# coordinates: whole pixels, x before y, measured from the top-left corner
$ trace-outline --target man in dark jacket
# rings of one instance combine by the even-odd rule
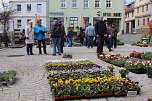
[[[53,25],[52,28],[52,34],[51,35],[53,47],[53,54],[51,55],[55,56],[57,52],[56,49],[57,47],[58,51],[58,54],[61,55],[61,49],[60,45],[61,37],[61,27],[59,25],[57,20],[55,20]]]
[[[95,30],[97,37],[98,42],[97,47],[97,54],[103,54],[103,50],[104,40],[104,36],[107,32],[106,24],[103,20],[103,18],[101,15],[99,18],[99,21],[97,21],[95,26]]]
[[[59,21],[59,25],[61,28],[61,40],[60,45],[61,49],[61,53],[63,53],[63,50],[65,38],[66,33],[65,35],[65,28],[61,21]]]

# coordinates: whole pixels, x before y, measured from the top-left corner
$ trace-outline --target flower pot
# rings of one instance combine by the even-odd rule
[[[123,78],[126,78],[126,74],[121,74],[122,79]]]
[[[152,78],[152,74],[147,73],[148,78]]]

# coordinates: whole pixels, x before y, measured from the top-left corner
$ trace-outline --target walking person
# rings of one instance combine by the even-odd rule
[[[85,31],[87,39],[87,47],[90,48],[90,45],[92,49],[93,47],[93,39],[95,36],[95,30],[93,26],[92,26],[90,22],[89,25],[86,29]]]
[[[116,28],[114,24],[112,26],[112,30],[111,28],[112,32],[112,48],[114,45],[114,48],[117,48],[117,43],[116,45],[117,39],[118,29]]]
[[[80,28],[80,32],[78,36],[80,40],[81,45],[83,45],[84,41],[85,33],[83,29],[82,28],[81,26]]]
[[[95,31],[97,38],[98,41],[97,46],[97,54],[103,54],[103,50],[104,40],[104,36],[107,32],[106,24],[103,20],[103,16],[100,16],[99,19],[99,21],[97,21],[95,27]]]
[[[57,51],[56,50],[57,47],[58,51],[58,55],[61,55],[61,48],[60,44],[61,40],[61,27],[59,23],[58,24],[58,20],[54,20],[54,23],[52,27],[52,34],[51,35],[53,47],[53,54],[51,55],[56,56]]]
[[[114,50],[111,49],[112,45],[112,31],[111,26],[110,24],[107,28],[107,41],[106,45],[109,50],[109,52]]]
[[[46,49],[46,37],[45,33],[47,33],[47,31],[45,27],[41,24],[41,19],[37,21],[37,25],[38,26],[34,27],[35,38],[38,42],[39,54],[42,54],[41,46],[41,42],[43,45],[43,50],[44,54],[47,54]]]
[[[32,21],[29,21],[28,24],[25,29],[25,34],[26,40],[25,38],[26,47],[27,55],[34,55],[33,52],[34,36],[34,32],[33,23]]]
[[[67,45],[68,47],[72,47],[73,43],[73,30],[70,26],[69,29],[67,33]]]
[[[61,21],[59,21],[59,25],[61,28],[61,42],[60,40],[61,53],[63,53],[63,50],[65,38],[66,33],[65,32],[65,28]]]

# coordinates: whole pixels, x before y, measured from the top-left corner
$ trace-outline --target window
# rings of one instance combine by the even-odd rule
[[[142,6],[142,12],[144,12],[144,6]]]
[[[37,12],[42,12],[42,4],[37,4]]]
[[[72,0],[72,6],[73,8],[77,8],[77,0]]]
[[[17,6],[17,11],[21,11],[21,5],[19,3]]]
[[[145,19],[143,19],[143,25],[145,25]]]
[[[149,18],[147,18],[147,25],[149,22]]]
[[[61,8],[66,8],[66,0],[61,0]]]
[[[20,28],[21,28],[21,20],[17,20],[17,27]]]
[[[110,8],[111,6],[112,8],[112,1],[110,0],[106,0],[106,7]]]
[[[138,27],[140,24],[139,19],[138,21]]]
[[[89,0],[84,0],[84,8],[88,8],[89,6]]]
[[[27,4],[27,11],[31,11],[31,4]]]
[[[146,7],[146,11],[148,11],[148,9],[149,5],[147,3]]]
[[[134,12],[132,12],[132,18],[134,16]]]
[[[137,13],[139,13],[139,6],[137,9]]]
[[[95,0],[95,7],[97,8],[101,6],[98,4],[100,4],[100,0]]]

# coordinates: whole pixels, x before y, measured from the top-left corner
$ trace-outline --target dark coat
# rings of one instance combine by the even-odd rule
[[[104,37],[104,34],[108,33],[107,32],[106,23],[103,21],[97,21],[95,25],[95,29],[96,35],[100,35],[98,36]]]
[[[59,24],[54,24],[52,27],[51,39],[52,38],[57,38],[61,37],[61,26],[57,25]]]

